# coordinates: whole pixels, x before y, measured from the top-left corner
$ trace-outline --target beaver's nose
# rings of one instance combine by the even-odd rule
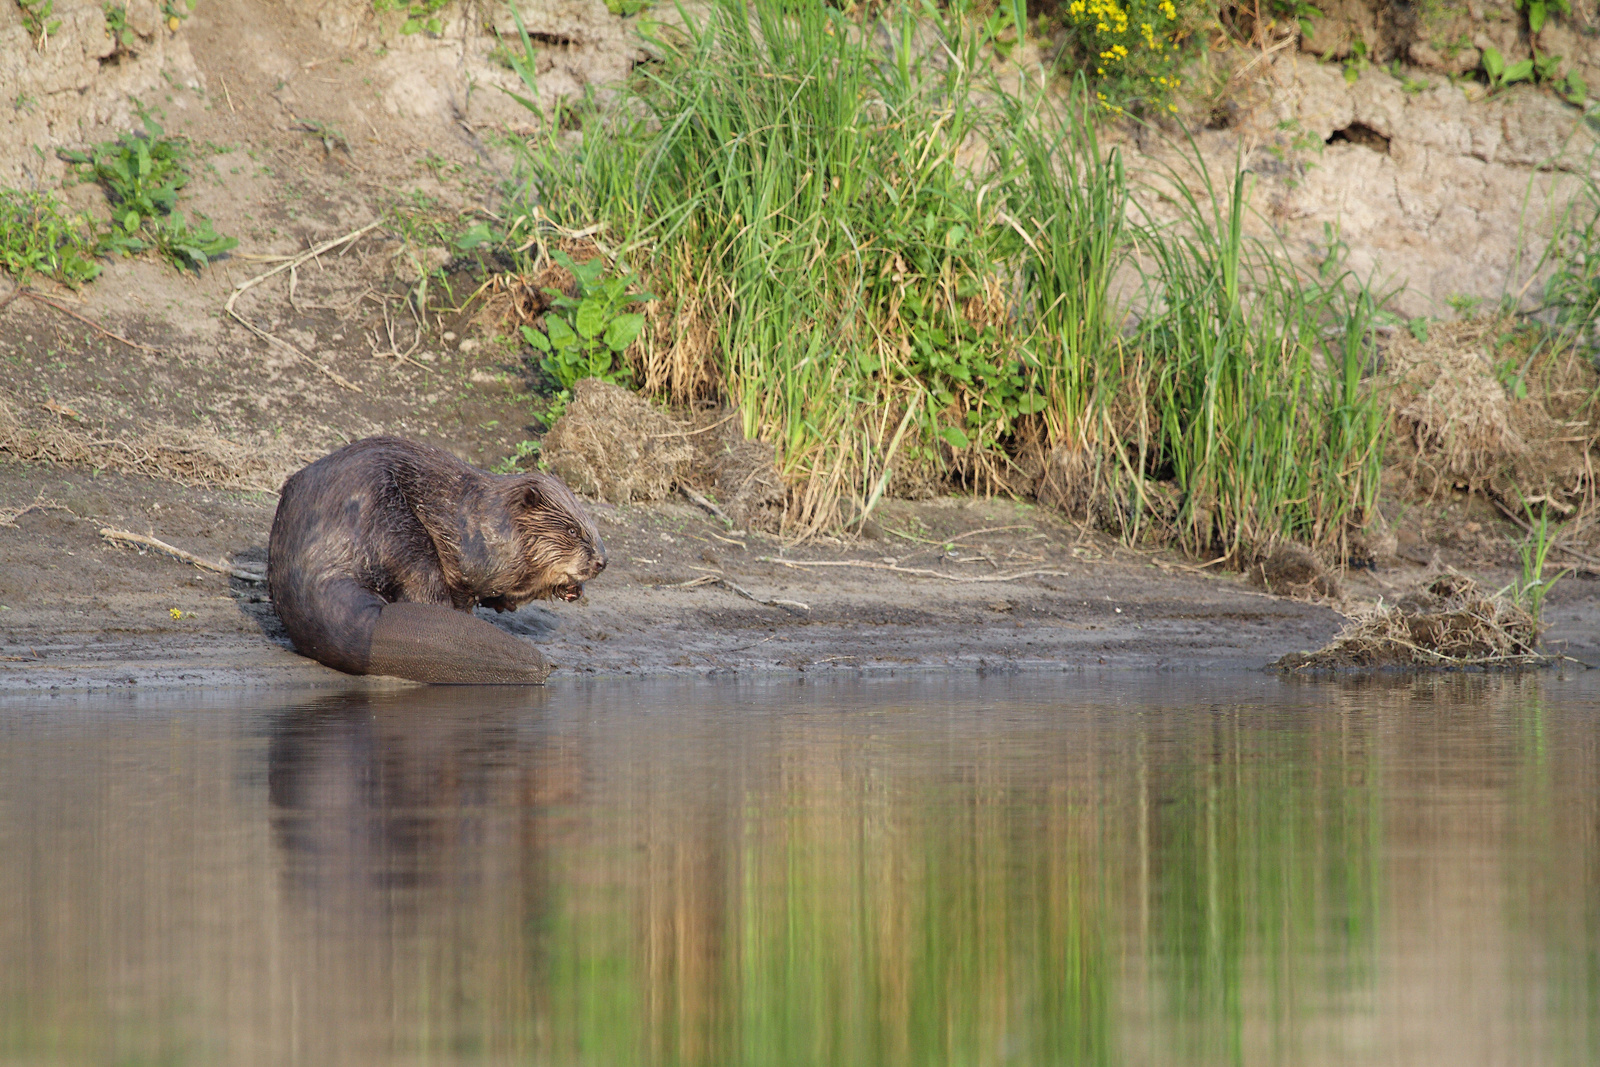
[[[607,565],[607,560],[603,555],[595,558],[595,563],[596,573],[603,572]]]

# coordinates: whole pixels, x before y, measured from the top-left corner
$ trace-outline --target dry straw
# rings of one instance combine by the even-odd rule
[[[1538,624],[1533,615],[1501,594],[1487,594],[1472,580],[1451,570],[1430,579],[1392,605],[1382,604],[1353,617],[1350,624],[1325,647],[1312,653],[1294,653],[1278,661],[1279,668],[1297,671],[1327,669],[1387,667],[1414,668],[1507,667],[1543,664],[1547,659],[1536,651]]]
[[[191,486],[209,486],[275,492],[286,476],[305,461],[285,448],[275,449],[241,445],[205,429],[182,430],[165,424],[142,427],[136,432],[121,435],[102,429],[98,433],[53,413],[48,420],[27,421],[16,403],[0,395],[0,449],[24,461],[80,465],[98,469],[160,477]]]

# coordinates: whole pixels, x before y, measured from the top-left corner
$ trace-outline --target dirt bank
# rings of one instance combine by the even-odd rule
[[[597,509],[613,563],[578,605],[533,605],[514,615],[485,617],[538,642],[561,668],[552,685],[589,675],[762,674],[820,671],[1161,669],[1170,670],[1259,669],[1286,652],[1317,647],[1339,629],[1344,619],[1329,606],[1269,595],[1239,575],[1217,575],[1173,559],[1129,551],[1034,508],[1003,501],[948,499],[887,506],[879,539],[790,550],[759,535],[729,536],[721,525],[686,503]],[[179,487],[169,481],[11,463],[0,466],[0,519],[37,501],[39,505],[0,527],[0,690],[141,686],[353,684],[349,679],[291,652],[260,586],[106,542],[98,530],[111,526],[151,535],[209,560],[261,561],[274,504],[271,495]],[[1578,659],[1600,660],[1600,599],[1591,580],[1558,585],[1548,609],[1553,638]],[[1370,597],[1401,588],[1425,568],[1403,560],[1379,573],[1354,576],[1344,584]],[[1428,548],[1468,564],[1469,556],[1433,545]]]

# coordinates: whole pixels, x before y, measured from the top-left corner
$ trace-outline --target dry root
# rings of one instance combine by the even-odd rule
[[[1392,605],[1380,604],[1369,612],[1352,618],[1351,624],[1320,651],[1285,655],[1276,665],[1285,670],[1390,667],[1434,668],[1527,666],[1546,662],[1536,651],[1538,625],[1532,615],[1502,596],[1485,594],[1473,580],[1449,570],[1430,579]]]

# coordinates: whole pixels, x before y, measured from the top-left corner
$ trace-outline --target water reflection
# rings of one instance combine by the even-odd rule
[[[366,1063],[404,1061],[620,1064],[1593,1063],[1600,1052],[1600,687],[1550,678],[1457,677],[1359,684],[1141,679],[1070,691],[1040,682],[617,686],[527,694],[423,689],[310,698],[293,705],[90,701],[0,708],[0,1059],[23,1062]]]

